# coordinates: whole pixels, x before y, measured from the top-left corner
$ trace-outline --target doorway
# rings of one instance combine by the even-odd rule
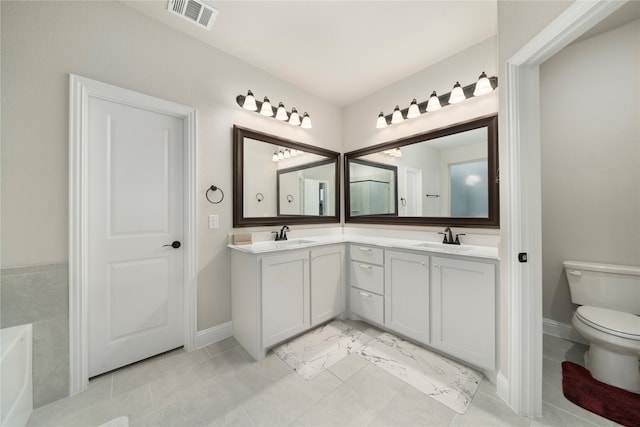
[[[86,388],[89,376],[180,345],[189,350],[194,349],[196,330],[195,228],[195,109],[78,76],[70,75],[70,231],[69,278],[70,308],[69,317],[70,395],[78,393]],[[101,321],[90,320],[96,313],[96,297],[105,299],[102,304],[104,327],[102,349],[92,353],[89,348],[95,344],[94,329]],[[98,368],[92,365],[96,356],[104,354],[109,362],[100,362]],[[151,292],[154,296],[145,305],[139,302]],[[144,144],[149,138],[159,140],[161,144]],[[94,288],[97,281],[102,281],[102,288]],[[155,214],[162,205],[170,207]],[[128,253],[135,247],[143,252]],[[137,340],[146,344],[136,346]],[[168,333],[169,339],[161,338]]]

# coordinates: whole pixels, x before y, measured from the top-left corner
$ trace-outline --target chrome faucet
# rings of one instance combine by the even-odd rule
[[[287,240],[287,234],[286,236],[287,231],[290,231],[289,227],[286,225],[285,225],[281,228],[280,232],[276,231],[271,232],[273,233],[277,236],[275,236],[275,241]]]

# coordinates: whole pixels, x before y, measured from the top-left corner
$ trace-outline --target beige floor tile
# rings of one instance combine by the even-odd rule
[[[528,426],[532,423],[529,418],[517,416],[508,406],[497,401],[481,393],[476,393],[473,400],[466,413],[463,415],[456,413],[450,425],[451,426],[476,426],[480,427],[493,426]]]
[[[596,425],[582,418],[580,418],[568,412],[551,405],[547,403],[543,403],[543,417],[534,418],[532,421],[531,427],[555,427],[559,426],[574,427],[583,427],[596,426]],[[609,424],[613,426],[613,423]]]
[[[366,366],[369,362],[357,353],[353,353],[339,361],[330,367],[329,366],[329,371],[331,372],[343,381],[345,381],[353,375],[358,372]]]

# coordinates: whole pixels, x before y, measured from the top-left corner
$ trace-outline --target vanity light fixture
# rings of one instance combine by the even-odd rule
[[[431,112],[439,110],[441,107],[440,101],[437,95],[436,91],[433,91],[428,101],[426,109],[426,112]]]
[[[411,103],[408,110],[407,115],[407,119],[414,118],[420,116],[421,113],[417,104],[417,102],[415,98],[414,98]]]
[[[438,96],[436,91],[432,91],[429,99],[422,102],[418,102],[414,98],[408,108],[400,110],[399,105],[394,109],[393,113],[385,116],[381,111],[377,119],[376,128],[380,129],[392,124],[396,124],[408,119],[419,117],[421,114],[434,112],[447,105],[462,102],[468,98],[481,96],[492,92],[498,85],[498,81],[497,77],[487,77],[486,73],[482,72],[477,81],[469,85],[463,87],[457,81],[451,92]]]
[[[404,119],[402,112],[400,110],[398,105],[396,105],[395,109],[394,109],[391,121],[392,124],[396,124],[402,122]]]
[[[289,119],[288,123],[294,125],[294,126],[298,126],[301,125],[301,121],[298,113],[295,107],[293,107]]]
[[[305,112],[302,119],[295,108],[292,109],[291,113],[288,113],[283,103],[279,102],[277,108],[274,108],[266,95],[262,102],[256,100],[254,95],[250,89],[246,95],[237,95],[236,100],[237,104],[246,110],[258,112],[260,114],[267,117],[273,117],[278,120],[287,122],[295,126],[299,126],[305,129],[311,129],[312,127],[311,120],[308,113]]]
[[[274,117],[278,120],[284,121],[288,120],[288,114],[282,102],[280,102],[278,108],[277,107],[276,117]]]
[[[465,100],[467,98],[466,97],[462,88],[459,82],[456,82],[450,94],[449,100],[449,104],[454,104],[459,103]]]
[[[265,96],[260,110],[260,114],[270,117],[274,115],[272,106],[268,98]]]
[[[304,152],[300,150],[282,147],[278,147],[274,153],[271,159],[273,162],[277,162],[283,160],[292,158],[304,154]]]

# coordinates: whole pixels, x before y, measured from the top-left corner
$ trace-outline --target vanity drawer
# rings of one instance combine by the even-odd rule
[[[351,286],[350,303],[351,312],[361,317],[379,324],[383,324],[383,316],[384,310],[383,297]]]
[[[350,282],[351,285],[365,290],[379,294],[384,294],[384,272],[383,267],[369,264],[367,263],[355,261],[351,261]]]
[[[350,256],[351,260],[357,261],[361,261],[378,265],[382,265],[384,261],[383,249],[379,248],[372,247],[364,245],[350,244]]]

